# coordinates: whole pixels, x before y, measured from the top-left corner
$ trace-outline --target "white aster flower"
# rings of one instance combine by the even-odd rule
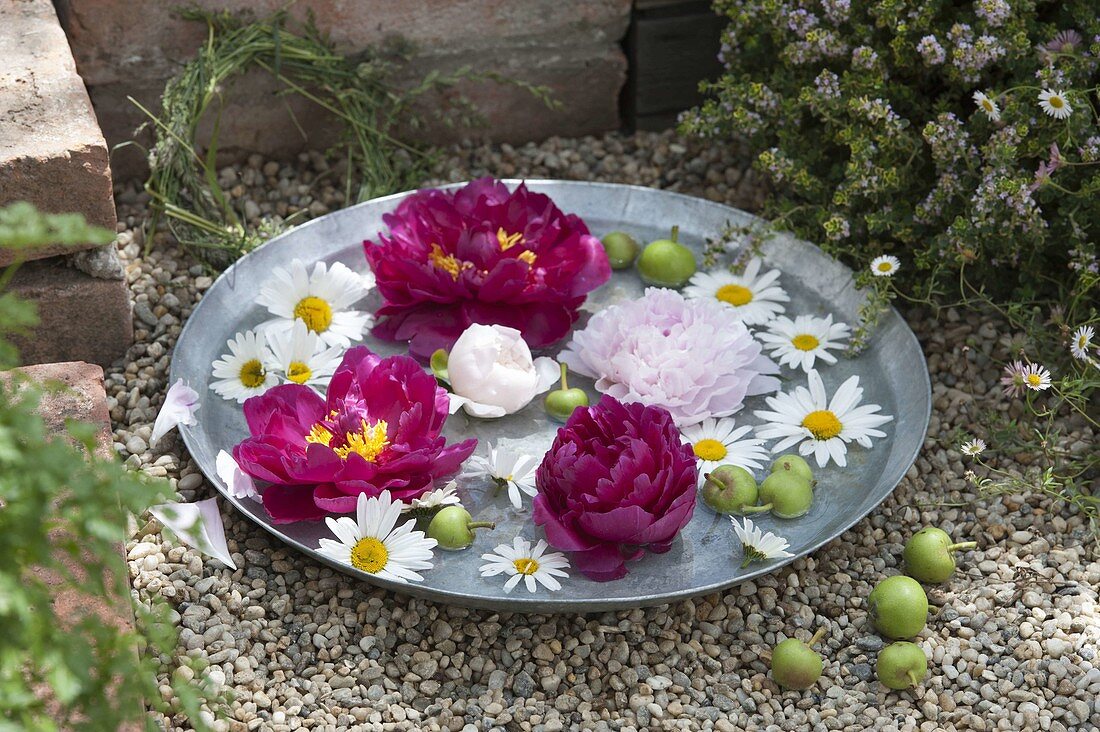
[[[756,334],[757,339],[761,341],[774,358],[789,368],[800,368],[807,373],[813,369],[816,360],[820,359],[829,364],[835,364],[837,359],[828,350],[843,347],[842,341],[850,335],[850,327],[844,323],[833,323],[831,314],[823,318],[806,315],[801,315],[792,320],[784,316],[778,317],[768,325],[768,330]]]
[[[1093,326],[1081,326],[1074,331],[1071,346],[1071,353],[1075,359],[1086,361],[1091,361],[1092,359],[1089,353],[1095,333]]]
[[[1048,115],[1059,120],[1065,120],[1072,112],[1072,108],[1063,92],[1057,90],[1043,89],[1038,96],[1040,108]]]
[[[827,397],[822,379],[816,370],[808,373],[808,387],[798,386],[790,393],[781,393],[764,399],[772,411],[762,410],[753,414],[769,423],[757,427],[757,436],[767,439],[779,438],[779,442],[772,446],[772,452],[779,453],[798,443],[800,455],[806,456],[813,454],[819,467],[825,467],[832,459],[840,467],[846,466],[847,443],[854,441],[869,449],[872,445],[871,437],[885,437],[885,433],[875,428],[892,420],[893,416],[877,414],[881,408],[878,404],[858,405],[863,394],[858,376],[852,376],[839,387],[830,401]]]
[[[225,485],[231,496],[238,499],[249,498],[260,500],[260,496],[252,478],[242,470],[231,454],[222,449],[216,457],[216,473]]]
[[[731,522],[735,533],[742,543],[743,549],[743,561],[740,567],[745,568],[752,562],[794,557],[792,553],[786,551],[790,546],[787,540],[771,532],[765,532],[760,529],[747,517],[743,517],[743,523],[738,523],[738,518],[730,516]]]
[[[1027,388],[1036,391],[1042,391],[1048,389],[1051,385],[1052,381],[1051,374],[1048,369],[1039,364],[1029,363],[1021,372],[1023,383]]]
[[[984,93],[985,92],[977,91],[973,93],[973,100],[984,112],[989,119],[993,121],[1000,121],[1000,111],[996,102]]]
[[[746,437],[753,430],[752,426],[737,427],[735,418],[707,418],[702,423],[681,429],[681,437],[684,443],[691,445],[694,453],[700,462],[698,471],[700,476],[710,472],[722,464],[736,465],[750,471],[762,469],[768,455],[763,439]]]
[[[985,451],[987,446],[984,440],[977,438],[961,443],[959,449],[962,454],[973,457],[978,455]]]
[[[410,503],[402,506],[402,513],[417,511],[431,511],[451,505],[461,505],[461,501],[457,493],[457,481],[451,480],[442,488],[430,491],[417,498],[411,499]]]
[[[268,367],[274,358],[262,332],[248,331],[237,334],[227,342],[228,352],[212,363],[213,376],[218,380],[211,382],[210,388],[223,398],[241,403],[253,396],[259,395],[279,383],[278,375]]]
[[[487,442],[488,457],[476,455],[470,458],[468,464],[469,469],[468,476],[486,476],[494,480],[499,488],[507,487],[509,499],[514,507],[519,510],[522,506],[521,491],[532,497],[537,494],[535,483],[535,472],[540,461],[539,457],[497,448]]]
[[[689,299],[708,298],[716,299],[734,309],[742,322],[749,326],[765,324],[786,310],[783,304],[790,299],[786,292],[778,285],[779,271],[773,268],[763,275],[759,275],[763,262],[758,258],[753,258],[747,263],[744,273],[740,275],[725,270],[713,272],[697,272],[690,280],[688,286],[684,288],[684,295]]]
[[[355,303],[364,297],[374,285],[373,273],[359,275],[342,263],[333,263],[330,268],[325,262],[315,263],[311,274],[302,260],[294,259],[288,268],[276,268],[261,289],[257,302],[276,317],[260,326],[272,333],[287,333],[297,321],[303,322],[311,332],[318,334],[326,345],[347,347],[354,341],[361,340],[364,331],[372,322],[371,314],[348,309]]]
[[[422,531],[414,530],[416,522],[414,518],[395,528],[403,506],[400,501],[393,501],[387,489],[378,496],[369,498],[363,493],[358,496],[355,520],[345,516],[337,518],[327,517],[326,524],[339,541],[323,538],[319,540],[319,553],[328,558],[384,579],[402,583],[424,580],[417,570],[432,569],[433,548],[438,544],[435,539],[427,538]]]
[[[894,275],[900,267],[900,262],[898,258],[892,255],[881,255],[872,260],[870,267],[872,274],[877,277],[889,277]]]
[[[305,385],[316,385],[326,383],[341,362],[343,349],[338,346],[326,348],[317,334],[309,330],[302,321],[295,321],[289,331],[273,331],[269,333],[269,341],[272,357],[268,367],[282,373],[287,382]]]
[[[151,447],[155,446],[164,435],[180,425],[194,425],[198,421],[194,414],[200,406],[198,393],[185,384],[182,379],[178,380],[170,387],[155,421],[149,443]]]
[[[480,569],[481,577],[492,577],[503,573],[510,576],[503,587],[507,594],[523,579],[530,593],[536,592],[538,582],[551,591],[560,590],[561,584],[555,577],[569,578],[566,570],[570,565],[565,555],[559,552],[544,553],[548,546],[545,540],[539,540],[532,549],[530,542],[520,537],[516,537],[511,546],[504,544],[498,545],[493,552],[481,555],[486,562]]]

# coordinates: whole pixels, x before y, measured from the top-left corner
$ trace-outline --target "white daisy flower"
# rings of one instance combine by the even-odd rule
[[[725,270],[712,272],[696,272],[683,291],[686,298],[714,298],[735,309],[745,326],[763,325],[784,312],[785,306],[781,304],[790,301],[789,296],[777,283],[780,274],[777,269],[770,270],[763,275],[759,275],[763,262],[758,258],[753,258],[748,263],[742,276]]]
[[[778,317],[769,324],[769,331],[757,333],[756,336],[779,362],[790,368],[800,368],[807,373],[813,369],[815,362],[818,358],[829,364],[835,364],[838,359],[828,351],[843,347],[842,341],[850,335],[850,327],[844,323],[833,323],[831,314],[823,318],[806,315],[799,316],[792,320],[784,316]]]
[[[877,277],[889,277],[894,275],[900,267],[900,262],[898,258],[892,255],[881,255],[872,260],[870,267],[872,274]]]
[[[469,469],[468,476],[487,476],[497,483],[498,488],[507,487],[509,499],[514,507],[519,510],[522,506],[521,491],[532,497],[538,493],[535,487],[535,471],[541,459],[536,456],[496,448],[490,443],[486,443],[489,451],[488,457],[476,455],[471,457],[467,465]]]
[[[735,418],[709,418],[698,424],[681,429],[681,438],[685,444],[690,444],[700,462],[698,471],[700,476],[710,472],[722,464],[736,465],[750,471],[763,469],[763,461],[767,460],[768,454],[762,438],[744,437],[754,429],[750,426],[736,427]]]
[[[1088,361],[1092,360],[1089,352],[1095,332],[1093,326],[1081,326],[1075,330],[1071,344],[1071,352],[1074,358],[1079,360]]]
[[[461,501],[457,493],[457,482],[451,479],[443,488],[430,491],[417,498],[413,498],[409,504],[402,505],[402,514],[414,511],[431,511],[451,505],[461,505]]]
[[[437,544],[435,539],[427,538],[422,531],[414,530],[415,518],[395,528],[402,509],[402,502],[392,500],[388,490],[384,490],[379,496],[369,498],[363,493],[358,496],[355,520],[346,516],[337,518],[327,517],[326,524],[339,541],[323,538],[319,540],[319,553],[336,562],[348,565],[383,579],[399,582],[422,581],[423,577],[415,570],[432,569],[432,550]]]
[[[228,352],[212,363],[213,376],[218,380],[211,382],[210,388],[225,399],[242,403],[251,397],[261,394],[279,383],[277,375],[269,366],[273,357],[262,332],[248,331],[237,334],[227,342]]]
[[[985,92],[977,91],[972,95],[973,100],[985,113],[988,118],[993,121],[1000,121],[1000,111],[996,102],[984,93]]]
[[[1072,108],[1063,91],[1045,89],[1040,92],[1038,97],[1039,101],[1039,105],[1046,114],[1054,118],[1061,120],[1066,119],[1072,112]]]
[[[520,537],[516,537],[511,546],[504,544],[498,545],[493,552],[481,555],[487,563],[480,567],[481,577],[492,577],[503,573],[510,576],[503,587],[507,594],[523,579],[530,593],[536,592],[538,582],[551,591],[560,590],[561,584],[555,577],[569,578],[566,570],[570,565],[565,555],[559,552],[544,553],[548,546],[545,540],[539,540],[533,549],[530,542]]]
[[[326,349],[318,334],[309,330],[302,321],[294,321],[290,331],[273,331],[269,333],[269,341],[272,357],[269,363],[269,368],[281,372],[287,382],[308,385],[317,385],[326,383],[341,362],[343,349],[337,345]]]
[[[959,449],[962,454],[973,457],[978,455],[985,451],[987,446],[984,440],[979,438],[975,438],[961,444]]]
[[[771,532],[765,532],[760,529],[747,517],[743,517],[743,523],[738,523],[738,518],[730,516],[731,522],[735,533],[742,543],[744,557],[741,567],[746,568],[751,562],[794,557],[792,553],[786,551],[790,545],[787,540]]]
[[[804,456],[813,454],[819,467],[825,467],[831,460],[841,467],[846,466],[847,443],[854,441],[869,449],[872,445],[871,437],[885,437],[885,433],[875,428],[892,420],[893,416],[877,414],[881,408],[878,404],[859,405],[864,390],[859,386],[859,377],[854,375],[841,384],[829,402],[821,376],[813,369],[808,375],[808,387],[798,386],[790,393],[780,393],[764,399],[772,411],[754,411],[755,416],[769,423],[757,427],[757,436],[767,439],[779,438],[779,442],[772,446],[772,452],[779,453],[799,443],[799,453]]]
[[[1030,363],[1021,371],[1024,385],[1029,389],[1036,391],[1042,391],[1048,389],[1051,385],[1052,381],[1051,374],[1048,369],[1043,366],[1038,364]]]
[[[311,274],[302,260],[294,259],[288,268],[276,268],[259,293],[256,303],[265,307],[276,317],[260,326],[271,333],[289,332],[295,322],[302,321],[311,332],[318,334],[326,345],[347,347],[354,341],[360,340],[365,330],[373,321],[371,314],[348,309],[355,303],[364,297],[374,285],[373,273],[359,275],[342,263],[333,263],[330,268],[325,262],[315,263]]]

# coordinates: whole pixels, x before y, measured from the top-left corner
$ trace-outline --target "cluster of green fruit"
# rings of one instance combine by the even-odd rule
[[[918,685],[927,676],[928,664],[923,648],[910,641],[924,629],[928,613],[927,595],[919,582],[936,583],[945,581],[951,577],[956,567],[954,552],[976,548],[976,542],[954,543],[947,533],[938,528],[926,527],[912,536],[906,544],[903,554],[908,575],[891,576],[878,583],[868,597],[869,614],[874,627],[884,636],[895,641],[881,650],[876,663],[876,673],[881,683],[891,689],[900,690]],[[822,658],[812,647],[824,635],[824,629],[820,629],[808,643],[794,638],[787,639],[776,646],[772,654],[772,674],[777,683],[787,689],[806,689],[813,685],[822,674]]]
[[[733,465],[722,465],[704,476],[704,483],[701,493],[703,501],[716,512],[729,515],[742,515],[769,511],[778,518],[789,519],[806,515],[813,503],[813,488],[816,483],[809,465],[801,456],[788,454],[778,457],[770,467],[769,475],[758,485],[753,474],[744,468]]]
[[[636,239],[627,233],[619,231],[612,232],[603,237],[602,241],[612,268],[616,270],[626,269],[637,263],[637,271],[645,283],[659,287],[678,288],[686,284],[695,273],[697,268],[695,256],[691,250],[678,242],[679,226],[672,226],[670,238],[655,240],[642,249]]]

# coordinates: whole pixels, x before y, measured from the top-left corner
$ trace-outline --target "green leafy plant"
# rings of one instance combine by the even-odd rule
[[[338,147],[348,162],[346,201],[364,200],[414,187],[426,169],[427,151],[398,137],[422,127],[425,120],[412,105],[427,92],[448,89],[467,79],[484,79],[521,86],[554,107],[546,89],[512,80],[492,72],[474,72],[466,66],[449,73],[431,72],[412,88],[398,88],[392,77],[409,52],[399,41],[352,56],[341,55],[309,18],[299,29],[289,29],[285,10],[262,20],[246,21],[229,13],[190,9],[182,12],[182,18],[207,24],[207,40],[194,59],[166,84],[159,116],[130,98],[149,117],[155,142],[149,154],[151,174],[145,186],[152,199],[155,213],[150,226],[154,231],[160,214],[166,216],[178,241],[197,249],[215,266],[224,266],[278,232],[270,226],[250,231],[231,196],[219,186],[217,175],[218,132],[224,89],[231,80],[250,70],[262,69],[278,80],[282,93],[302,96],[334,116],[344,127],[344,140]],[[462,95],[447,95],[447,106],[437,112],[446,122],[472,124],[480,118]],[[197,141],[199,125],[211,113],[214,119],[212,135],[204,150]]]
[[[167,498],[172,492],[169,484],[126,469],[118,461],[97,455],[95,427],[81,423],[68,423],[65,437],[50,435],[37,410],[43,388],[13,373],[0,376],[0,689],[0,730],[117,730],[123,722],[143,718],[143,704],[164,708],[156,678],[155,653],[172,653],[178,637],[163,605],[147,607],[134,602],[140,632],[126,632],[89,609],[99,602],[131,604],[126,565],[118,549],[127,535],[128,518]],[[28,203],[0,208],[0,247],[25,247],[49,243],[111,241],[113,233],[86,225],[81,216],[48,216],[37,213]],[[9,294],[0,295],[0,369],[15,365],[15,352],[6,338],[37,323],[33,306]],[[198,712],[206,692],[178,681],[173,686],[183,711],[202,730]],[[76,609],[75,616],[59,617],[51,600],[62,592]],[[0,285],[7,282],[15,265],[5,270]]]

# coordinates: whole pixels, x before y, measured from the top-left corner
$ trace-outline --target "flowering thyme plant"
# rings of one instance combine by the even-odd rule
[[[707,87],[711,99],[682,119],[685,131],[713,138],[731,134],[749,139],[758,165],[775,184],[767,215],[862,269],[873,256],[894,251],[907,263],[898,276],[900,286],[919,288],[925,298],[956,282],[959,272],[989,294],[1027,298],[1087,287],[1085,275],[1095,274],[1100,211],[1100,144],[1095,91],[1100,78],[1100,17],[1092,0],[1042,4],[1001,0],[955,3],[896,0],[856,3],[845,0],[719,0],[715,7],[730,18],[721,53],[727,74]]]

